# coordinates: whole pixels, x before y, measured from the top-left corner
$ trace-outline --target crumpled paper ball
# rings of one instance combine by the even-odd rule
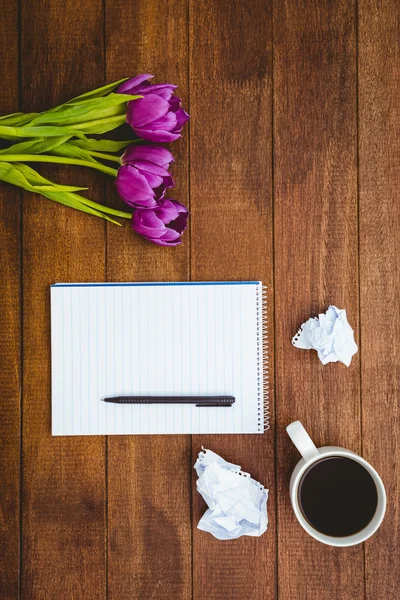
[[[330,305],[325,314],[319,314],[318,317],[314,317],[302,324],[300,329],[292,339],[292,343],[295,347],[303,349],[313,349],[317,351],[319,358],[324,365],[330,362],[335,362],[339,361],[343,363],[348,367],[350,365],[352,357],[358,350],[357,344],[354,339],[354,332],[347,320],[346,311]]]
[[[199,529],[210,533],[219,540],[235,539],[244,535],[253,536],[259,536],[266,531],[268,522],[267,509],[268,490],[262,485],[250,477],[248,473],[241,471],[241,467],[228,462],[212,451],[202,449],[194,466],[198,476],[197,489],[209,507],[198,523]]]

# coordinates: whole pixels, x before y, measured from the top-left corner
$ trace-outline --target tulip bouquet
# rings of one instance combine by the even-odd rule
[[[120,225],[116,218],[130,219],[133,230],[150,241],[162,246],[174,246],[181,243],[181,236],[186,227],[189,213],[185,206],[178,201],[165,197],[166,190],[174,185],[169,168],[174,159],[170,151],[160,144],[174,141],[181,137],[181,131],[189,116],[181,106],[181,100],[174,95],[175,84],[150,84],[151,75],[144,74],[107,85],[77,97],[61,105],[41,113],[16,113],[0,117],[0,138],[6,140],[6,147],[0,150],[0,180],[42,195],[54,201]],[[61,185],[45,178],[27,164],[36,162],[66,164],[95,169],[114,178],[119,196],[133,211],[125,212],[98,204],[79,193],[88,188]],[[99,137],[125,124],[129,125],[134,134],[133,140],[120,141]]]

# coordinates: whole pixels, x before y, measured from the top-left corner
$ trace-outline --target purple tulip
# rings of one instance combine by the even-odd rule
[[[157,208],[147,210],[139,209],[135,210],[132,216],[132,228],[136,232],[149,241],[162,246],[175,246],[181,243],[180,238],[187,225],[187,221],[189,213],[185,206],[174,200],[163,198],[158,203]]]
[[[122,84],[118,89],[118,93],[127,93],[144,97],[128,103],[127,121],[140,138],[155,142],[171,142],[181,137],[180,133],[183,126],[190,117],[181,107],[181,99],[172,95],[177,86],[170,84],[163,84],[153,85],[147,80],[154,76],[147,74],[143,74],[130,79]]]
[[[167,188],[173,187],[174,183],[168,171],[169,165],[174,160],[172,155],[166,148],[150,144],[143,145],[133,145],[127,148],[121,158],[121,166],[118,171],[116,182],[116,186],[118,193],[124,202],[133,207],[150,208],[157,206],[157,201],[163,197]]]

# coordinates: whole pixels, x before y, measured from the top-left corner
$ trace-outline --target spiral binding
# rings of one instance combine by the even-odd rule
[[[268,351],[268,319],[267,310],[268,306],[267,299],[267,286],[258,286],[256,290],[257,312],[257,357],[258,379],[257,387],[258,403],[258,431],[261,432],[268,430],[270,426],[269,393]]]

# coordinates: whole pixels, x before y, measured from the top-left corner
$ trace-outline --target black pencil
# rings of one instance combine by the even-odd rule
[[[120,404],[194,404],[199,407],[230,407],[235,402],[235,398],[232,396],[118,396],[114,397],[103,398],[105,402]]]

